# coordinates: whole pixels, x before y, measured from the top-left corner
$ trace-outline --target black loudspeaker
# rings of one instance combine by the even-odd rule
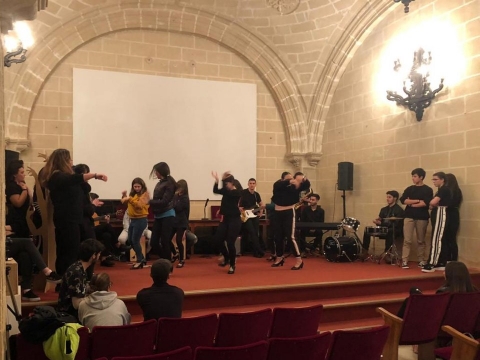
[[[341,162],[339,163],[338,164],[338,190],[353,190],[353,166],[354,164],[350,162]]]
[[[19,160],[19,152],[17,152],[9,150],[5,150],[5,167],[7,168],[9,163],[12,161],[17,160]]]

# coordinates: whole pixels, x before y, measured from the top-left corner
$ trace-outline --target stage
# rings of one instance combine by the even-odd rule
[[[381,306],[395,312],[398,308],[412,286],[416,286],[427,292],[432,292],[443,284],[444,272],[422,273],[416,262],[410,262],[411,269],[403,269],[397,266],[367,262],[332,263],[321,257],[311,257],[304,259],[305,264],[303,269],[298,271],[289,270],[296,263],[293,257],[287,258],[283,267],[272,268],[266,258],[259,259],[251,256],[242,256],[237,258],[237,269],[234,275],[227,275],[228,267],[223,268],[218,266],[217,256],[192,255],[191,259],[187,260],[184,268],[179,269],[175,268],[169,283],[185,290],[184,316],[192,316],[214,312],[245,311],[278,306],[303,306],[321,302],[324,306],[324,322],[326,329],[360,327],[383,323],[375,311],[375,307]],[[126,304],[135,321],[142,321],[141,311],[135,301],[136,292],[151,285],[150,268],[131,270],[128,263],[116,262],[115,266],[110,268],[96,265],[95,273],[104,272],[109,274],[113,283],[112,288]],[[37,294],[43,299],[40,303],[21,303],[24,314],[37,305],[55,303],[58,295],[52,291]],[[480,285],[480,270],[470,269],[473,281],[476,285]]]

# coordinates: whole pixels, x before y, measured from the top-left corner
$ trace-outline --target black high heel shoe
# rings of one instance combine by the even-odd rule
[[[143,260],[142,262],[138,262],[132,265],[133,266],[129,269],[131,270],[135,270],[142,269],[144,265],[144,264]]]
[[[234,274],[235,272],[235,266],[231,266],[228,271],[228,274]]]
[[[274,263],[270,266],[273,267],[278,267],[282,266],[283,267],[285,260],[284,258],[281,258],[280,262],[276,263]]]
[[[276,261],[277,257],[276,255],[272,255],[265,260],[269,261]]]
[[[300,265],[298,267],[294,266],[290,269],[292,270],[299,270],[303,268],[304,264],[303,260]]]

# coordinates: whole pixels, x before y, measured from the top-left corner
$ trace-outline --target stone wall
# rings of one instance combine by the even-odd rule
[[[428,172],[424,183],[433,187],[431,180],[433,173],[437,171],[451,172],[457,176],[464,195],[464,202],[461,208],[461,227],[458,239],[461,260],[475,266],[480,266],[478,255],[480,248],[479,234],[480,222],[476,209],[480,206],[479,184],[480,180],[480,168],[477,163],[480,153],[480,58],[478,50],[480,35],[479,15],[480,5],[476,0],[468,2],[440,0],[426,4],[412,3],[410,14],[403,14],[401,7],[389,14],[370,35],[353,57],[338,85],[325,126],[323,149],[324,155],[318,171],[323,202],[328,217],[332,216],[334,198],[337,203],[334,219],[341,219],[341,205],[340,191],[333,191],[337,176],[337,162],[350,161],[355,164],[353,192],[347,192],[347,215],[357,218],[367,227],[385,204],[385,191],[395,189],[401,193],[407,186],[411,185],[410,172],[417,167],[422,167]],[[428,47],[435,41],[443,42],[443,50],[453,52],[458,62],[447,60],[446,65],[439,70],[448,73],[449,68],[464,68],[457,82],[452,81],[453,76],[444,75],[446,87],[426,111],[422,121],[417,123],[414,112],[386,100],[386,87],[378,88],[378,72],[383,66],[384,52],[391,51],[391,46],[398,36],[434,18],[457,35],[457,42],[452,44],[440,34],[441,28],[431,28],[424,46]],[[408,48],[408,43],[393,49],[400,54]],[[409,63],[404,65],[410,66],[413,53],[408,50]],[[432,81],[432,89],[439,84]],[[412,35],[410,42],[416,41]]]

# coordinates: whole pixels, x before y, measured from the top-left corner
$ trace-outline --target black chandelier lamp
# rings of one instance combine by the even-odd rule
[[[24,49],[21,44],[20,44],[18,48],[14,51],[10,52],[7,52],[4,58],[4,66],[9,67],[14,63],[19,64],[17,63],[22,63],[27,59],[26,56],[27,49]]]
[[[404,6],[404,12],[407,13],[409,12],[409,4],[415,0],[394,0],[395,3],[402,2],[402,3]]]
[[[396,93],[395,91],[387,90],[387,100],[394,101],[399,105],[407,106],[410,110],[415,112],[417,121],[421,121],[423,117],[424,111],[430,105],[436,94],[442,90],[444,86],[442,78],[438,87],[432,91],[428,79],[430,75],[428,71],[421,72],[421,67],[430,65],[432,57],[429,51],[427,58],[425,52],[421,47],[418,51],[414,52],[414,58],[412,67],[408,76],[410,82],[408,90],[404,80],[403,91],[408,96],[404,97]],[[394,70],[397,71],[400,69],[401,65],[399,60],[394,62]]]
[[[13,29],[8,32],[3,38],[4,44],[4,49],[6,49],[6,54],[4,57],[4,66],[9,67],[13,64],[17,64],[25,62],[27,58],[26,55],[27,50],[32,46],[34,41],[32,35],[30,28],[25,21],[18,21],[13,24]]]

